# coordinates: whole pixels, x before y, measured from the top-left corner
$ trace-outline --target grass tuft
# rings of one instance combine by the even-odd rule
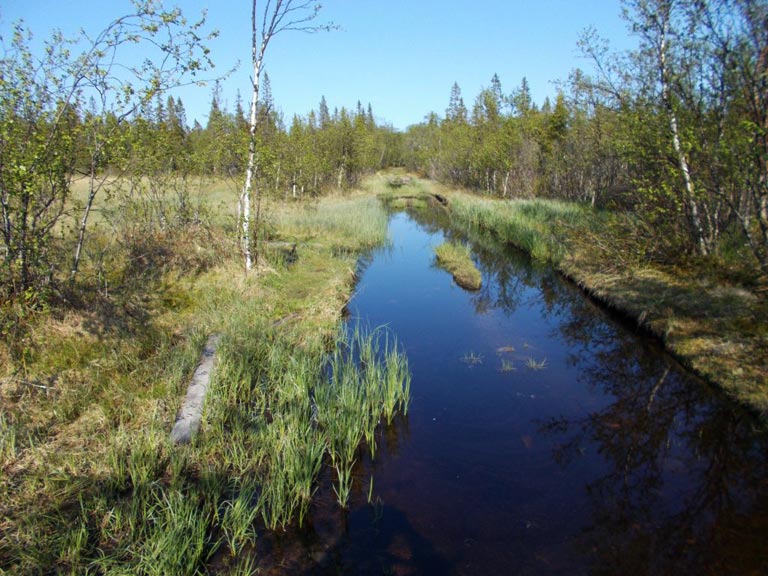
[[[471,252],[468,246],[451,242],[446,242],[435,248],[436,260],[438,265],[453,275],[455,282],[461,287],[467,290],[479,290],[482,285],[482,278],[481,274],[474,264],[471,257]]]

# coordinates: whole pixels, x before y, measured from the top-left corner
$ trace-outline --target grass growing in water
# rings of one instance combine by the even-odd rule
[[[266,526],[272,529],[283,528],[293,521],[303,522],[315,489],[315,483],[323,463],[327,461],[337,471],[339,503],[345,507],[350,493],[351,471],[363,438],[372,438],[381,420],[391,421],[395,414],[407,412],[410,378],[406,359],[386,332],[356,330],[350,334],[341,328],[332,352],[326,354],[323,348],[297,349],[292,341],[269,327],[263,325],[251,328],[249,337],[222,343],[220,349],[221,362],[206,420],[205,442],[210,444],[209,460],[236,471],[238,476],[249,475],[257,479],[259,490],[258,508]],[[232,445],[247,448],[233,453],[226,438],[237,439]]]
[[[455,281],[459,286],[468,290],[479,290],[482,285],[482,278],[481,274],[474,264],[471,257],[471,252],[468,246],[451,242],[446,242],[435,248],[436,259],[439,266],[452,274]]]
[[[460,359],[462,362],[471,366],[478,365],[483,363],[483,357],[481,354],[477,354],[471,351],[466,354]]]
[[[397,412],[406,414],[410,397],[410,375],[405,357],[399,352],[396,340],[391,339],[386,331],[379,329],[369,334],[357,327],[349,334],[344,334],[328,363],[329,379],[327,384],[316,389],[314,396],[317,408],[317,420],[320,428],[324,431],[331,461],[336,471],[338,482],[337,496],[340,504],[345,507],[348,499],[351,479],[351,471],[360,442],[365,438],[371,457],[375,457],[375,430],[383,416],[390,425]]]
[[[0,510],[0,572],[11,574],[50,573],[196,574],[206,572],[214,556],[218,572],[252,573],[253,561],[240,556],[264,526],[280,527],[303,519],[317,486],[318,470],[332,464],[329,446],[339,443],[313,416],[313,396],[329,383],[327,370],[339,333],[340,312],[351,291],[358,254],[386,240],[386,214],[376,199],[350,195],[318,201],[312,205],[269,205],[271,239],[297,243],[298,260],[290,266],[264,260],[258,274],[244,276],[227,228],[210,228],[190,252],[206,260],[191,275],[169,263],[141,285],[147,292],[121,300],[113,276],[100,308],[42,319],[29,336],[24,366],[13,366],[9,352],[0,348]],[[222,334],[218,372],[211,385],[201,432],[191,446],[173,448],[167,439],[180,401],[204,341],[211,332]],[[408,375],[404,359],[394,344],[381,343],[374,367],[383,391],[394,381],[386,351],[401,362],[399,374]],[[390,415],[382,392],[376,423]],[[405,402],[396,405],[395,412],[406,410]],[[359,382],[371,371],[360,370]]]
[[[547,362],[546,357],[540,361],[537,361],[534,357],[529,357],[526,362],[526,366],[530,369],[536,371],[542,370],[546,368]]]
[[[500,372],[505,373],[509,373],[517,370],[512,360],[502,359],[501,361],[501,365]]]

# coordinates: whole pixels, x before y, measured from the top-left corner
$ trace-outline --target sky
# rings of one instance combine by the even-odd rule
[[[400,129],[422,121],[431,110],[444,116],[453,83],[457,81],[469,109],[476,95],[498,74],[505,93],[511,93],[525,76],[537,104],[557,94],[557,81],[565,81],[574,68],[590,69],[590,62],[578,54],[577,40],[586,27],[593,27],[617,50],[629,49],[636,43],[620,16],[620,0],[323,0],[319,21],[330,21],[340,27],[334,32],[311,34],[287,31],[275,37],[268,47],[265,63],[275,102],[288,124],[294,114],[304,115],[316,108],[324,95],[331,110],[344,106],[350,109],[370,103],[378,121]],[[191,21],[207,10],[207,24],[221,33],[210,45],[217,75],[240,65],[221,85],[222,99],[231,111],[234,107],[238,89],[246,106],[250,96],[250,0],[167,0],[167,6],[178,5]],[[129,0],[0,0],[0,33],[7,44],[12,24],[21,17],[39,40],[56,28],[69,35],[83,28],[95,34],[115,18],[131,11]],[[195,119],[205,125],[210,107],[213,84],[188,88],[176,93],[183,101],[190,124]]]

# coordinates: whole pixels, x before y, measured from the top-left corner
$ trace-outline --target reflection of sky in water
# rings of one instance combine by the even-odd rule
[[[714,396],[707,387],[681,373],[656,347],[617,325],[551,272],[533,270],[521,254],[474,246],[485,285],[479,293],[468,293],[454,284],[449,274],[435,267],[432,248],[443,241],[443,233],[429,233],[402,212],[390,220],[391,247],[377,253],[364,270],[349,309],[354,321],[388,326],[406,350],[413,375],[412,401],[407,419],[382,435],[376,459],[359,463],[360,478],[351,510],[340,525],[329,488],[321,488],[315,512],[314,545],[325,551],[314,569],[319,573],[344,573],[461,574],[583,574],[598,566],[612,574],[712,574],[765,566],[768,559],[750,550],[750,541],[764,542],[768,529],[765,439],[751,437],[751,419]],[[743,561],[718,562],[730,545],[741,541]],[[366,503],[368,479],[372,471],[380,515]],[[541,371],[528,368],[528,360],[546,363]]]

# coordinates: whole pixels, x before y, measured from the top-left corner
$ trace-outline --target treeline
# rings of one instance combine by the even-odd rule
[[[331,110],[323,97],[317,110],[285,120],[274,106],[266,77],[259,104],[256,137],[257,199],[267,195],[300,198],[354,186],[366,172],[401,164],[442,181],[502,197],[554,197],[634,214],[649,258],[671,261],[683,254],[714,255],[751,260],[768,275],[768,3],[764,0],[625,0],[623,4],[630,30],[639,40],[637,50],[624,54],[611,52],[593,31],[585,34],[579,46],[594,63],[592,74],[575,71],[552,102],[534,104],[526,80],[508,94],[496,75],[468,106],[458,85],[452,87],[446,111],[400,133],[376,121],[371,105]],[[110,206],[136,233],[114,232],[114,237],[149,237],[137,223],[172,235],[175,225],[199,222],[198,213],[190,201],[190,176],[229,179],[235,189],[242,187],[249,145],[248,123],[240,97],[230,111],[216,88],[205,125],[187,120],[183,102],[169,94],[212,68],[202,22],[189,23],[178,10],[163,11],[154,0],[135,1],[136,13],[115,20],[78,56],[67,48],[73,43],[56,34],[47,42],[43,55],[32,54],[28,32],[19,24],[0,59],[0,293],[8,302],[22,294],[34,295],[68,277],[73,284],[86,248],[94,205]],[[156,52],[138,69],[119,65],[125,46],[138,43]],[[157,41],[158,34],[174,38],[172,45]]]
[[[355,110],[335,108],[331,113],[325,98],[321,98],[318,109],[310,111],[306,116],[293,115],[288,127],[273,101],[268,78],[265,74],[263,95],[257,106],[257,178],[261,193],[292,197],[315,196],[332,190],[352,187],[366,174],[401,162],[400,137],[390,126],[377,124],[371,105],[364,107],[359,101]],[[213,93],[205,126],[196,120],[188,127],[184,106],[180,99],[169,96],[166,101],[158,100],[124,125],[122,134],[123,142],[116,157],[105,159],[99,170],[116,170],[146,177],[155,174],[187,174],[229,179],[241,187],[245,176],[248,149],[249,125],[241,98],[237,95],[234,110],[228,110],[217,87]]]
[[[80,55],[67,49],[72,42],[57,34],[47,41],[42,56],[30,50],[30,33],[19,23],[9,44],[0,38],[4,50],[0,63],[0,317],[22,297],[36,306],[67,285],[73,289],[84,257],[103,274],[104,257],[91,235],[96,210],[112,229],[112,237],[123,245],[124,259],[139,261],[130,254],[151,251],[147,246],[128,245],[160,234],[172,242],[183,227],[200,225],[201,203],[192,199],[195,178],[228,179],[236,190],[244,184],[249,144],[249,124],[239,97],[232,112],[225,107],[217,83],[205,125],[188,121],[183,101],[172,95],[174,88],[194,82],[197,75],[212,68],[200,23],[189,24],[178,9],[165,12],[155,0],[136,1],[136,12],[113,21]],[[258,194],[298,198],[355,185],[366,173],[400,162],[399,137],[391,127],[377,124],[371,105],[330,110],[325,100],[305,117],[295,116],[287,127],[273,101],[266,76],[258,110],[256,180]],[[125,46],[139,43],[158,52],[139,69],[119,65]],[[155,41],[160,33],[176,39],[168,45]],[[143,34],[128,33],[135,28]]]
[[[0,144],[10,162],[0,164],[0,180],[2,184],[4,274],[1,281],[6,295],[23,293],[31,287],[52,284],[67,264],[51,256],[54,250],[60,253],[63,245],[52,233],[62,224],[81,233],[73,251],[70,276],[76,275],[86,236],[86,227],[97,194],[109,205],[131,215],[133,230],[141,226],[169,231],[199,219],[198,207],[190,199],[195,178],[227,179],[234,190],[243,187],[248,153],[249,125],[239,96],[233,111],[227,109],[217,88],[204,126],[195,120],[190,127],[182,100],[173,96],[156,96],[141,103],[131,114],[121,117],[111,111],[103,112],[92,98],[86,105],[52,103],[52,107],[24,124],[10,116],[6,137]],[[258,106],[256,180],[259,194],[298,199],[354,186],[366,174],[401,162],[401,135],[388,126],[377,124],[371,105],[330,110],[323,96],[317,109],[304,116],[294,116],[287,128],[272,100],[267,77],[263,97]],[[28,174],[25,164],[44,151],[46,161]],[[88,195],[76,194],[77,182],[87,182]],[[21,178],[14,178],[13,170],[25,169]],[[76,241],[69,237],[64,244]]]
[[[622,3],[630,32],[640,40],[636,51],[614,54],[593,30],[584,34],[579,47],[594,63],[592,75],[577,70],[562,87],[554,103],[533,104],[526,81],[507,95],[496,75],[468,108],[458,85],[453,85],[445,115],[431,114],[425,122],[407,130],[408,166],[439,180],[504,197],[542,196],[587,202],[599,207],[613,207],[632,212],[649,235],[649,256],[670,261],[682,253],[733,256],[745,244],[764,274],[768,273],[768,4],[763,0],[628,0]]]
[[[150,294],[164,272],[193,273],[237,254],[237,230],[246,221],[236,193],[244,184],[250,144],[249,121],[239,96],[229,111],[216,84],[208,116],[200,122],[190,120],[175,88],[210,80],[213,64],[207,42],[217,34],[205,32],[205,20],[189,21],[178,8],[165,9],[160,0],[133,0],[131,12],[113,20],[99,34],[70,40],[57,31],[37,50],[23,21],[16,24],[10,37],[0,37],[0,307],[0,336],[20,354],[28,350],[26,329],[37,312],[95,300],[132,302],[142,300],[137,294]],[[370,105],[331,110],[323,97],[317,110],[285,121],[272,100],[268,77],[264,76],[257,113],[254,213],[256,226],[269,226],[258,220],[258,200],[268,195],[299,199],[353,186],[367,173],[402,161],[400,150],[401,135],[377,121]],[[232,204],[214,215],[205,195],[228,189]],[[134,68],[124,59],[139,45],[146,59]]]

